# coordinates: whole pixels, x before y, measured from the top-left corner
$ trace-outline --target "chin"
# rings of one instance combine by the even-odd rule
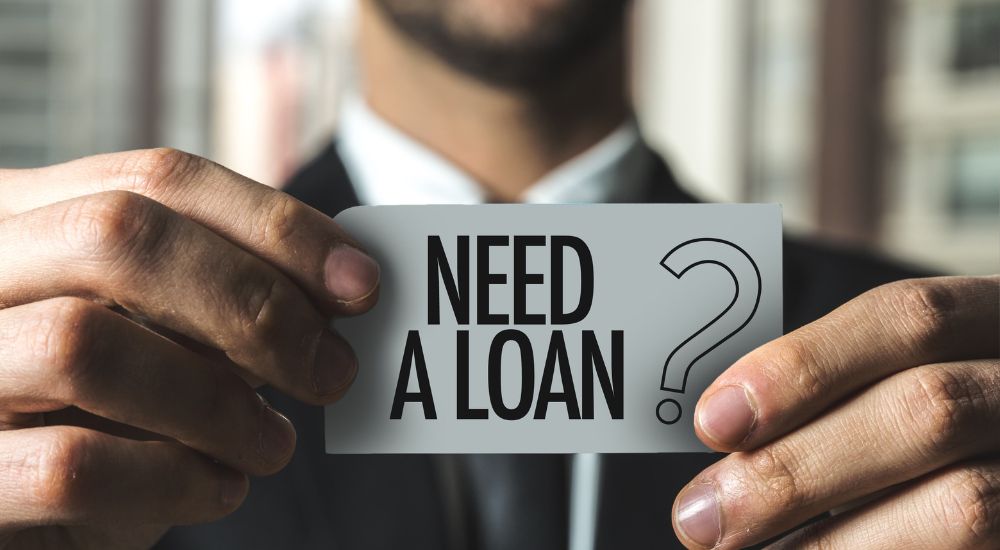
[[[541,32],[545,32],[544,27],[552,22],[564,19],[569,11],[580,8],[581,0],[426,0],[444,5],[446,11],[442,15],[447,18],[447,23],[455,33],[471,32],[500,43],[527,40]]]
[[[628,0],[371,0],[396,29],[455,69],[488,83],[504,87],[527,88],[542,86],[552,79],[557,79],[564,70],[607,44],[607,39],[621,27]]]

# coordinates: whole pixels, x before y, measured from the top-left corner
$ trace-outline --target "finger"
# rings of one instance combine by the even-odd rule
[[[254,476],[273,473],[288,463],[295,446],[295,433],[289,421],[270,407],[245,382],[227,368],[216,365],[98,305],[76,298],[56,298],[0,311],[0,409],[22,413],[51,411],[74,406],[105,418],[169,437]]]
[[[82,428],[59,426],[0,432],[0,530],[9,530],[41,525],[95,524],[113,522],[118,525],[141,524],[184,524],[216,520],[235,510],[244,499],[248,489],[248,480],[243,474],[216,464],[206,457],[172,442],[141,442],[118,438]]]
[[[326,403],[338,398],[353,381],[358,364],[348,344],[329,329],[326,321],[296,285],[270,265],[154,201],[132,193],[116,191],[87,196],[39,208],[0,222],[0,253],[6,259],[0,269],[0,305],[15,305],[65,295],[97,298],[106,303],[120,304],[127,310],[224,352],[230,361],[294,397],[310,403]]]
[[[892,374],[921,364],[998,356],[1000,277],[944,277],[905,281],[880,287],[859,297],[817,321],[757,349],[740,359],[705,391],[696,410],[696,434],[713,449],[728,451],[755,448],[811,420],[820,412],[863,387]]]
[[[736,548],[766,540],[826,511],[961,460],[1000,451],[1000,441],[994,429],[1000,420],[1000,364],[996,359],[922,366],[890,377],[796,431],[761,448],[751,451],[732,454],[703,472],[679,494],[674,507],[674,527],[690,547]]]
[[[0,171],[0,216],[17,214],[49,204],[104,191],[121,190],[144,195],[173,209],[274,265],[304,289],[327,313],[352,314],[364,312],[376,302],[379,276],[378,266],[359,246],[328,217],[285,194],[248,179],[207,160],[172,149],[155,149],[94,156],[46,168]]]
[[[891,495],[848,513],[806,527],[770,546],[769,550],[839,548],[894,549],[903,548],[917,550],[947,548],[957,550],[994,549],[1000,538],[1000,459],[966,464],[935,473]]]

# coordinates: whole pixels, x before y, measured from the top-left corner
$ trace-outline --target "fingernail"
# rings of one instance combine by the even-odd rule
[[[324,269],[325,284],[336,300],[343,303],[348,304],[362,300],[372,294],[378,286],[380,273],[378,264],[368,255],[349,245],[343,244],[333,247],[326,259]]]
[[[246,495],[248,487],[248,480],[246,476],[241,473],[235,471],[224,467],[224,471],[220,485],[220,499],[225,509],[230,509],[242,502]]]
[[[353,380],[357,372],[357,361],[353,351],[347,343],[332,334],[324,334],[318,345],[316,362],[313,373],[314,388],[318,396],[325,396],[333,394],[347,387]]]
[[[275,410],[261,396],[261,402],[259,448],[260,453],[267,460],[272,462],[284,459],[291,453],[294,448],[296,439],[296,432],[289,419]]]
[[[688,539],[706,548],[712,548],[716,546],[721,538],[721,524],[719,508],[715,493],[714,486],[710,484],[693,485],[685,491],[678,505],[676,518],[678,525]]]
[[[712,439],[721,444],[729,446],[736,446],[746,440],[754,429],[757,415],[748,393],[742,386],[727,386],[718,391],[708,398],[699,410],[698,418],[701,429]]]

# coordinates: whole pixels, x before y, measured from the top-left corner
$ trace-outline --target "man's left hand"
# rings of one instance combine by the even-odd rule
[[[794,531],[775,544],[779,548],[987,548],[1000,542],[1000,276],[918,279],[889,284],[864,294],[815,322],[759,348],[739,360],[707,389],[696,408],[696,433],[712,449],[734,453],[702,472],[680,492],[673,506],[673,527],[684,544],[691,548],[738,548],[766,541],[829,511],[832,515]]]

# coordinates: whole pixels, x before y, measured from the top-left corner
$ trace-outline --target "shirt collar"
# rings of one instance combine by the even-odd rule
[[[337,147],[361,203],[371,205],[404,204],[476,204],[488,200],[487,192],[469,175],[438,154],[396,128],[369,108],[361,98],[349,95],[344,101]],[[636,201],[640,199],[645,180],[653,163],[653,154],[642,142],[635,122],[630,120],[587,150],[559,166],[530,187],[524,195],[523,201],[529,203],[583,203]]]

